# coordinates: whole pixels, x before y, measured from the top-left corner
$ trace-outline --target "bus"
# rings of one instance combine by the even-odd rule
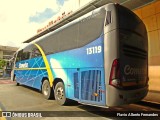
[[[93,10],[61,27],[38,38],[31,42],[25,47],[18,50],[15,55],[13,78],[17,83],[17,85],[21,84],[41,90],[45,98],[48,99],[54,97],[58,104],[63,105],[67,104],[71,100],[78,101],[79,103],[102,107],[116,106],[120,105],[133,103],[141,100],[148,94],[148,39],[145,25],[132,11],[118,4],[110,3]]]

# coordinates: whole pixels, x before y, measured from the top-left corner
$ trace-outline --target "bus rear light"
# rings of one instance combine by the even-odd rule
[[[117,87],[120,85],[120,80],[116,79],[114,79],[110,81],[110,85]]]
[[[119,67],[119,63],[118,59],[115,59],[113,62],[111,70],[110,77],[109,84],[113,86],[118,87],[120,86],[120,73],[119,75],[120,72]]]

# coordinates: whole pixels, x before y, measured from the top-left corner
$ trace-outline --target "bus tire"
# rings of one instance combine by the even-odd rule
[[[62,82],[58,82],[55,87],[54,91],[55,99],[59,105],[65,105],[67,103],[67,99],[65,93],[64,84]]]
[[[17,86],[21,85],[17,82],[16,80],[16,76],[14,75],[13,81],[16,81],[16,82],[16,86]]]
[[[44,80],[42,86],[42,94],[43,94],[45,99],[48,99],[52,98],[53,94],[53,91],[51,87],[50,88],[50,84],[48,80]]]
[[[17,83],[16,82],[16,86],[19,86],[21,84]]]

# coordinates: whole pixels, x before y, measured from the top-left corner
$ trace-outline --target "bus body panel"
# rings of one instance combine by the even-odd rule
[[[147,32],[144,24],[134,13],[123,7],[117,6],[118,11],[119,31],[119,41],[120,67],[120,78],[122,83],[123,89],[136,89],[144,87],[147,85],[148,77],[148,45]],[[131,24],[130,24],[126,21],[132,21]],[[121,23],[126,22],[123,24]]]
[[[54,78],[60,78],[64,81],[66,90],[66,94],[67,98],[68,98],[80,101],[87,103],[93,102],[95,104],[99,103],[97,104],[105,105],[105,95],[104,90],[105,92],[104,72],[104,63],[103,58],[104,60],[103,45],[104,37],[102,36],[90,43],[83,47],[58,53],[50,55],[47,56],[48,59],[53,73]],[[79,93],[75,93],[78,92],[79,90]]]
[[[104,51],[105,61],[106,95],[106,105],[109,106],[115,106],[123,104],[127,104],[132,103],[138,101],[142,99],[147,95],[148,89],[148,83],[147,85],[148,79],[148,41],[147,36],[146,29],[143,23],[134,13],[127,9],[121,6],[117,5],[114,6],[117,8],[113,10],[117,14],[113,14],[114,18],[118,20],[116,21],[112,21],[111,26],[107,25],[104,31],[107,31],[105,35],[104,42],[104,46],[105,53]]]
[[[63,80],[65,86],[65,90],[66,96],[67,98],[76,100],[80,102],[86,103],[90,103],[100,105],[105,105],[105,89],[104,68],[104,44],[103,46],[104,37],[102,34],[101,36],[92,42],[80,48],[78,48],[57,53],[49,55],[46,56],[50,66],[54,79],[59,78]],[[24,60],[20,62],[16,63],[16,68],[24,69],[22,70],[15,70],[16,80],[18,83],[26,85],[41,90],[42,80],[44,77],[48,78],[47,70],[45,69],[45,65],[43,60],[42,57],[38,57],[28,60]],[[21,68],[21,66],[25,66],[25,68]],[[39,68],[38,70],[31,68]],[[78,94],[75,92],[79,92]]]
[[[141,100],[147,95],[148,91],[148,86],[138,89],[130,90],[129,91],[125,90],[120,90],[112,86],[108,85],[107,84],[107,88],[109,91],[107,92],[111,92],[110,96],[109,94],[105,97],[109,97],[107,99],[106,105],[109,106],[117,106],[121,105],[134,103],[139,101]]]
[[[114,96],[113,94],[115,93],[111,91],[113,90],[111,88],[110,90],[109,83],[110,75],[113,61],[118,58],[119,55],[116,48],[118,47],[118,39],[117,41],[118,30],[113,30],[109,32],[104,35],[105,36],[104,39],[104,53],[107,53],[103,55],[106,57],[104,57],[105,63],[104,61],[105,70],[105,74],[106,90],[106,106],[110,106],[110,102],[114,101],[111,98],[113,98],[110,96]],[[115,101],[117,101],[117,100],[115,97],[114,100]],[[113,87],[112,85],[111,87]]]
[[[42,84],[41,82],[43,77],[48,77],[47,70],[45,69],[45,65],[43,60],[42,57],[36,57],[38,58],[33,58],[29,60],[24,60],[20,62],[17,62],[16,64],[16,68],[14,73],[16,76],[16,80],[18,83],[33,87],[38,89],[41,90],[41,84]],[[19,67],[19,71],[18,69]],[[37,69],[34,69],[35,68]]]
[[[134,33],[128,32],[121,30],[120,29],[120,34],[123,34],[118,38],[120,38],[120,42],[119,46],[120,50],[120,76],[122,81],[122,85],[124,89],[134,89],[138,88],[145,87],[148,79],[148,56],[146,48],[146,41],[149,41],[142,36],[140,36]]]

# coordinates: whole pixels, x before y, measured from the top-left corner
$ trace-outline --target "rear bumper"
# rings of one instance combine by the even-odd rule
[[[116,106],[120,105],[133,103],[141,100],[147,95],[148,91],[148,86],[146,86],[146,87],[134,90],[120,90],[112,86],[108,85],[107,88],[109,89],[107,89],[108,91],[106,97],[106,106]]]

